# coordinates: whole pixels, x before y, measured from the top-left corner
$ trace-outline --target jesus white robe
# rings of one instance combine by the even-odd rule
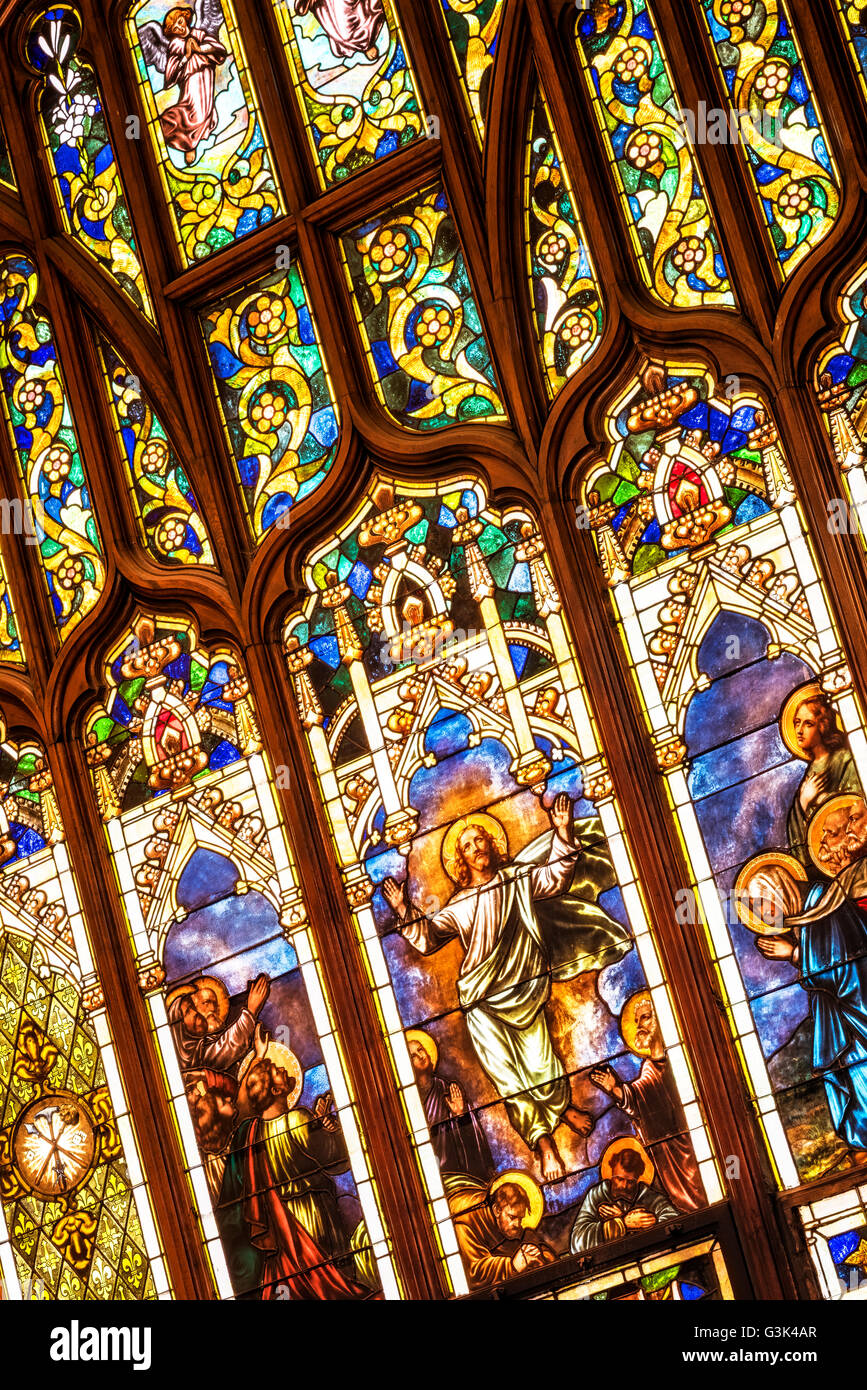
[[[427,955],[457,936],[466,951],[457,983],[459,999],[478,1060],[504,1102],[511,1125],[531,1149],[555,1130],[571,1100],[570,1084],[552,1044],[544,1009],[553,979],[566,979],[621,958],[629,948],[628,934],[587,896],[572,906],[574,922],[563,911],[547,935],[533,903],[564,895],[572,884],[580,859],[594,856],[549,832],[511,864],[501,867],[488,884],[457,891],[446,908],[431,917],[415,914],[400,928],[405,940],[417,950]],[[546,863],[530,862],[538,845],[548,849]],[[586,881],[595,877],[598,892],[599,872],[591,869]]]

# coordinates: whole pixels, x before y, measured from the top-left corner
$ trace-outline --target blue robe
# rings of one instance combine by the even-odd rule
[[[814,1026],[812,1063],[814,1070],[822,1075],[834,1130],[854,1149],[867,1149],[867,915],[835,882],[823,894],[813,909],[788,922],[799,934],[800,982],[809,993]]]

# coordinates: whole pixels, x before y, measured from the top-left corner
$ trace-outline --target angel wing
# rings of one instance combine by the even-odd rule
[[[157,22],[153,21],[141,26],[138,30],[142,53],[148,67],[155,68],[161,73],[165,74],[169,45],[169,41],[163,32],[161,27]]]
[[[221,0],[196,0],[195,11],[196,27],[200,28],[211,37],[216,38],[224,22],[224,15]]]

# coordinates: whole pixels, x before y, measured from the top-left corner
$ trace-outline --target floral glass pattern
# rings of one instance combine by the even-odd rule
[[[106,577],[102,546],[49,318],[38,301],[38,275],[35,265],[25,256],[13,253],[0,259],[0,385],[4,412],[23,487],[26,524],[35,533],[54,620],[62,642],[97,603]]]
[[[131,491],[141,538],[154,558],[163,564],[213,566],[215,562],[207,531],[186,473],[137,377],[131,372],[114,347],[99,334],[97,338],[107,396],[113,413],[119,455],[130,476]]]
[[[676,897],[678,920],[704,934],[780,1186],[792,1187],[834,1171],[867,1136],[861,1043],[832,1041],[841,1010],[854,1021],[865,1018],[862,888],[864,846],[855,832],[867,783],[867,742],[850,672],[812,554],[786,461],[768,405],[757,395],[719,393],[708,372],[648,361],[608,416],[609,455],[586,474],[579,521],[591,528],[661,774],[694,878]],[[843,1002],[841,951],[852,963],[852,991]]]
[[[230,649],[202,652],[192,631],[166,619],[141,615],[107,659],[101,703],[90,714],[86,746],[94,787],[118,878],[142,991],[145,995],[219,1297],[318,1300],[363,1300],[397,1296],[397,1287],[355,1107],[323,988],[316,951],[282,828],[245,675]],[[274,1249],[263,1249],[257,1239],[264,1223],[274,1234]]]
[[[42,750],[36,744],[11,745],[2,734],[0,773],[5,793],[0,814],[0,895],[4,907],[0,943],[0,1268],[13,1297],[51,1299],[148,1300],[168,1294],[167,1280],[116,1061],[105,1006],[78,900],[51,778]]]
[[[106,122],[100,91],[93,68],[77,54],[81,33],[81,16],[72,6],[62,5],[41,12],[31,27],[28,42],[28,60],[41,77],[40,114],[45,148],[54,176],[52,181],[67,233],[100,264],[149,322],[154,323],[154,314],[136,244],[127,203]]]
[[[491,82],[505,0],[440,0],[452,51],[479,143],[483,145],[484,141]]]
[[[734,307],[735,301],[719,237],[696,159],[680,117],[681,106],[646,0],[614,5],[604,1],[577,20],[577,49],[619,192],[626,221],[642,276],[655,299],[672,308],[695,308],[714,305]]]
[[[198,263],[262,227],[284,211],[231,0],[196,0],[195,8],[172,5],[171,0],[143,0],[131,9],[127,29],[156,159],[185,265]]]
[[[311,597],[285,624],[286,660],[341,870],[440,1237],[446,1267],[456,1294],[510,1278],[527,1267],[500,1223],[503,1207],[514,1201],[531,1228],[537,1266],[618,1239],[626,1228],[600,1214],[615,1157],[628,1148],[650,1191],[656,1226],[717,1199],[719,1182],[616,805],[543,542],[527,512],[495,510],[479,484],[463,477],[411,489],[380,477],[352,518],[308,557],[305,578]],[[639,1015],[655,1039],[636,1035]]]
[[[700,0],[718,67],[737,121],[739,147],[745,151],[776,259],[784,276],[788,276],[832,229],[839,207],[838,179],[797,39],[784,0]]]
[[[388,0],[277,0],[275,8],[320,183],[326,189],[412,142],[421,134],[424,123],[421,104],[394,5]]]
[[[496,376],[452,215],[443,190],[434,186],[345,234],[342,239],[345,268],[371,376],[382,405],[398,423],[421,432],[477,421],[498,422],[506,419]]]
[[[539,88],[532,108],[526,160],[525,201],[528,255],[535,320],[548,392],[553,399],[598,345],[603,325],[603,305],[577,205],[543,93]]]
[[[253,536],[260,542],[272,526],[288,524],[290,508],[319,488],[335,460],[339,439],[339,413],[321,350],[300,267],[295,261],[289,269],[247,284],[243,290],[211,306],[201,318],[210,358],[213,380]]]

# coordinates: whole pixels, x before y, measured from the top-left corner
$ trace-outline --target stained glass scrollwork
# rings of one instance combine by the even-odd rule
[[[602,302],[579,211],[542,89],[537,90],[531,113],[525,171],[525,209],[528,256],[535,322],[548,392],[552,399],[592,354],[600,340],[604,319]]]
[[[8,191],[17,192],[17,186],[6,134],[1,121],[0,122],[0,186]]]
[[[383,1027],[454,1291],[475,1289],[620,1237],[625,1227],[604,1225],[605,1186],[622,1158],[646,1183],[656,1226],[718,1198],[719,1181],[602,753],[543,542],[528,512],[494,508],[479,483],[464,477],[411,489],[381,476],[341,529],[309,555],[305,575],[310,598],[286,623],[284,641],[288,670]],[[503,1237],[515,1220],[532,1230],[530,1266]]]
[[[848,531],[853,519],[867,544],[867,477],[865,473],[865,441],[867,437],[867,267],[862,267],[841,294],[837,307],[837,317],[844,327],[838,340],[821,353],[816,364],[814,384],[823,421],[830,437],[847,497],[829,507],[829,527],[839,533]]]
[[[425,128],[422,107],[394,4],[389,0],[338,0],[294,0],[290,3],[274,0],[286,55],[295,86],[320,184],[324,188],[342,181],[417,139]]]
[[[855,0],[835,0],[835,4],[848,41],[849,53],[860,80],[863,94],[867,97],[867,16],[864,5]]]
[[[141,989],[148,1008],[218,1296],[273,1300],[366,1300],[400,1296],[366,1151],[297,878],[286,844],[245,673],[230,648],[203,652],[190,629],[167,618],[141,614],[105,661],[101,704],[91,711],[86,727],[86,754],[121,893]],[[263,1222],[275,1234],[273,1246],[259,1241]]]
[[[738,147],[745,152],[775,257],[783,276],[788,276],[831,231],[839,208],[839,181],[808,73],[785,0],[700,0],[712,47],[735,119]]]
[[[195,6],[173,6],[169,0],[142,0],[130,9],[127,30],[156,160],[184,262],[195,265],[264,226],[285,211],[231,0],[196,0]]]
[[[310,495],[322,484],[336,457],[340,429],[338,409],[320,345],[300,266],[295,260],[289,269],[249,283],[242,290],[207,307],[201,321],[211,361],[212,376],[251,530],[260,542],[272,526],[287,524],[291,507]]]
[[[41,79],[40,112],[43,141],[53,175],[52,182],[68,235],[94,258],[148,321],[154,324],[154,313],[137,247],[126,198],[106,122],[101,92],[93,68],[78,52],[82,29],[81,14],[70,5],[57,5],[40,13],[30,27],[27,49],[29,61]]]
[[[772,413],[760,395],[720,393],[707,371],[648,361],[608,417],[609,455],[587,471],[580,520],[592,530],[655,752],[694,878],[678,904],[679,920],[705,932],[758,1117],[781,1185],[791,1188],[845,1166],[866,1138],[861,1044],[853,1040],[835,1049],[829,1037],[839,1010],[867,1019],[862,985],[842,1004],[836,953],[850,951],[857,979],[865,968],[859,886],[867,813],[862,788],[867,782],[867,743],[849,669],[820,579]],[[825,980],[836,982],[818,1006],[814,1001]]]
[[[215,562],[207,531],[187,475],[138,379],[111,344],[101,335],[97,335],[97,344],[103,368],[103,378],[114,421],[119,458],[129,474],[131,491],[140,536],[154,558],[162,564],[213,566]]]
[[[384,409],[400,424],[421,432],[474,422],[500,423],[506,418],[492,360],[456,228],[443,189],[434,186],[346,233],[341,240],[345,267],[371,378]]]
[[[105,566],[97,522],[49,317],[38,299],[39,286],[36,266],[25,256],[11,252],[0,259],[0,381],[3,409],[24,492],[21,528],[37,543],[52,614],[62,642],[99,601],[105,578]]]
[[[578,54],[620,195],[626,222],[641,273],[654,299],[671,308],[695,308],[714,305],[734,307],[735,301],[723,251],[698,164],[681,117],[682,107],[646,0],[615,6],[604,0],[594,0],[589,12],[579,16],[577,27]]]
[[[10,744],[3,728],[0,746],[0,900],[3,904],[0,937],[0,1268],[11,1298],[63,1300],[147,1300],[170,1295],[169,1285],[117,1063],[102,991],[82,916],[51,776],[42,748],[34,743]]]
[[[490,88],[505,0],[440,0],[451,49],[479,143],[484,144]]]

